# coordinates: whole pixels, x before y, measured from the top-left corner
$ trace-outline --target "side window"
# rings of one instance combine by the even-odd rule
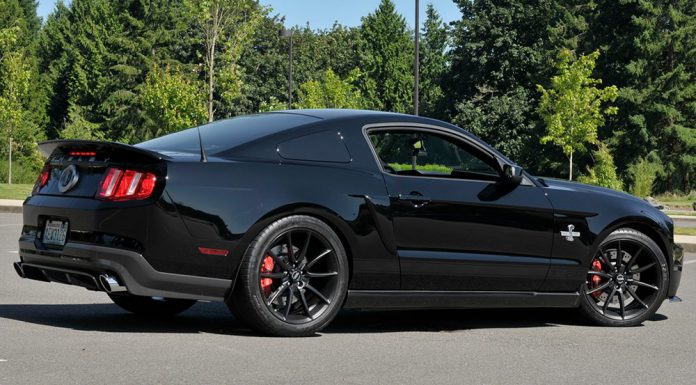
[[[485,155],[451,137],[425,131],[403,130],[376,130],[367,132],[372,145],[385,171],[399,175],[442,177],[485,180],[498,180],[499,174],[491,164],[492,160]]]
[[[279,144],[277,148],[279,154],[283,159],[316,161],[321,162],[348,163],[351,161],[351,157],[339,133],[335,131],[323,131],[310,134],[289,140]]]

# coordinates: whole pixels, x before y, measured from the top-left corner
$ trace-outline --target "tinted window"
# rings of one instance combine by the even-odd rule
[[[316,121],[318,118],[302,115],[283,113],[266,114],[243,116],[219,121],[200,126],[201,135],[205,150],[208,155],[213,155],[277,132],[290,128]],[[141,143],[135,146],[155,151],[163,151],[193,153],[199,153],[198,133],[195,127]]]
[[[286,159],[316,161],[343,163],[348,163],[352,160],[340,134],[335,131],[322,131],[289,140],[278,145],[278,151],[280,156]]]
[[[440,135],[424,131],[400,130],[393,131],[373,131],[369,133],[369,137],[385,171],[400,175],[453,177],[455,178],[493,180],[498,178],[499,174],[492,165],[493,159],[465,144],[445,135]]]

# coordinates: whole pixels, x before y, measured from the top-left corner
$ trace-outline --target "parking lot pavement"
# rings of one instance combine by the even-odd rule
[[[591,326],[578,318],[572,310],[486,310],[387,312],[342,312],[333,324],[318,336],[298,339],[261,337],[253,334],[232,318],[221,303],[200,303],[174,319],[147,319],[127,314],[111,304],[105,295],[59,284],[20,280],[10,264],[18,259],[16,241],[21,225],[21,215],[0,213],[0,384],[122,384],[267,383],[364,384],[368,383],[525,384],[562,383],[566,384],[615,383],[654,384],[693,384],[695,377],[696,327],[696,254],[688,254],[680,292],[683,303],[665,302],[655,317],[640,327],[616,329]]]

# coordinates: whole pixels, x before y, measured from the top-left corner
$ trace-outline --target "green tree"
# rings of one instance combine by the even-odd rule
[[[3,159],[8,159],[7,183],[12,183],[12,161],[15,160],[26,165],[31,169],[35,167],[38,159],[34,144],[40,136],[36,122],[30,109],[32,92],[32,83],[36,81],[36,73],[30,49],[26,45],[27,37],[29,33],[24,14],[17,0],[0,0],[0,7],[3,11],[0,21],[0,144],[0,153]]]
[[[607,87],[602,89],[595,87],[601,84],[601,80],[592,78],[592,74],[599,51],[586,55],[581,55],[577,60],[573,60],[573,54],[568,50],[562,50],[558,56],[558,61],[556,65],[557,73],[551,80],[551,89],[545,89],[542,85],[537,86],[542,96],[538,110],[546,125],[546,135],[541,138],[541,143],[545,144],[550,142],[562,148],[563,152],[569,159],[568,168],[569,181],[573,179],[573,153],[578,152],[584,152],[586,143],[597,144],[597,128],[603,125],[605,120],[604,116],[616,114],[617,108],[613,106],[603,108],[602,103],[613,101],[618,97],[618,89],[614,86]]]
[[[238,64],[239,57],[249,45],[252,40],[254,31],[258,28],[268,10],[262,7],[254,0],[193,0],[188,3],[195,18],[195,25],[198,29],[203,45],[203,61],[205,69],[207,84],[207,109],[208,121],[214,121],[215,107],[214,107],[216,88],[218,88],[224,99],[230,100],[239,95],[241,91],[241,84],[242,78]]]
[[[588,167],[588,171],[586,175],[581,175],[577,178],[579,182],[605,187],[617,190],[622,190],[623,186],[621,180],[618,178],[612,154],[607,146],[600,142],[598,142],[598,149],[593,151],[594,165],[593,167]]]
[[[442,83],[448,67],[448,63],[446,55],[446,51],[448,47],[448,27],[442,20],[432,4],[433,3],[429,3],[426,8],[426,18],[422,32],[422,41],[420,45],[420,74],[421,80],[419,84],[421,94],[419,100],[421,104],[419,107],[423,115],[436,118],[443,118],[444,102],[445,95],[442,88]]]
[[[364,108],[365,102],[359,90],[356,89],[353,84],[357,79],[359,75],[359,70],[355,69],[350,73],[348,79],[344,80],[340,78],[330,69],[326,70],[321,79],[306,82],[301,85],[299,91],[299,101],[295,106],[302,109],[315,108],[338,108],[359,109]]]
[[[361,92],[368,101],[371,108],[387,111],[402,112],[412,112],[412,91],[414,86],[413,65],[413,44],[404,18],[396,12],[394,4],[391,0],[382,0],[376,11],[363,18],[360,30],[360,40],[359,47],[360,67],[365,75],[361,79]]]
[[[582,5],[588,1],[570,0],[513,0],[504,2],[497,0],[455,0],[462,13],[462,18],[452,24],[451,38],[452,46],[448,53],[450,64],[443,86],[446,102],[446,112],[456,124],[470,131],[494,146],[502,152],[537,173],[547,173],[557,165],[543,160],[557,158],[556,150],[540,146],[539,141],[541,123],[536,111],[539,97],[536,88],[537,83],[547,85],[553,73],[553,61],[561,47],[575,48],[581,36],[587,35],[587,24],[582,20],[589,7]]]
[[[265,112],[269,112],[283,110],[287,109],[287,103],[283,102],[272,96],[266,101],[262,101],[259,106],[258,112],[262,113]]]
[[[655,150],[664,166],[664,177],[658,178],[660,189],[688,191],[696,187],[696,40],[696,1],[635,0],[635,12],[630,20],[635,33],[632,37],[630,61],[625,68],[628,79],[626,87],[622,88],[621,97],[628,105],[627,124],[620,134],[622,139],[642,138],[641,146],[633,152],[635,157],[644,156]]]
[[[145,139],[151,138],[177,131],[203,123],[206,119],[205,97],[201,85],[187,78],[182,74],[167,68],[163,70],[154,67],[147,77],[141,93],[141,101],[143,110],[147,118],[145,122],[147,135]]]
[[[79,106],[71,106],[68,113],[68,117],[64,127],[60,132],[59,135],[61,139],[97,140],[104,140],[106,135],[100,130],[100,126],[85,119]]]
[[[39,39],[39,65],[43,71],[48,95],[49,135],[55,138],[64,129],[71,108],[78,108],[83,119],[98,126],[100,130],[107,131],[107,121],[110,115],[105,103],[112,92],[112,84],[116,81],[110,68],[118,63],[113,37],[122,35],[122,29],[117,20],[115,6],[119,3],[113,3],[106,0],[73,0],[68,7],[59,2],[55,13],[49,17]]]

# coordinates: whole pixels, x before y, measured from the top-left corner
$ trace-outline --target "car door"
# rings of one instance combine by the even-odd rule
[[[367,134],[383,173],[390,199],[390,210],[401,269],[403,290],[462,290],[529,291],[539,289],[549,268],[553,226],[553,212],[549,201],[542,190],[525,177],[520,185],[509,188],[501,185],[501,173],[498,159],[479,144],[453,131],[430,127],[370,128]]]

